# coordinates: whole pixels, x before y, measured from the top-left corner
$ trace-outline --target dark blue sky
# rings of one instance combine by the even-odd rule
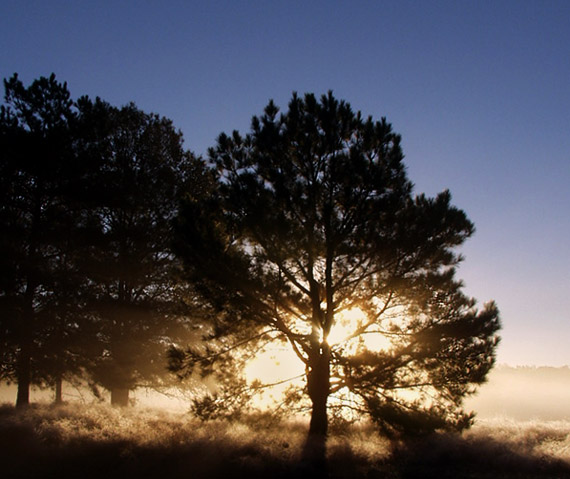
[[[133,100],[140,108],[167,116],[183,131],[188,149],[203,154],[221,131],[247,130],[252,115],[259,113],[271,97],[284,109],[293,91],[323,93],[330,89],[365,115],[385,116],[402,136],[408,170],[417,190],[431,195],[448,187],[456,205],[466,210],[478,231],[463,249],[466,259],[460,270],[467,292],[482,301],[496,299],[502,312],[504,328],[499,360],[513,364],[570,364],[570,219],[570,1],[530,1],[267,1],[38,1],[4,0],[0,5],[0,74],[4,79],[17,71],[25,83],[54,71],[60,80],[67,81],[73,96],[98,96],[118,106]]]

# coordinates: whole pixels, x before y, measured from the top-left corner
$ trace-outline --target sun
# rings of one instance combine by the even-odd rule
[[[276,385],[266,390],[258,405],[269,406],[273,400],[277,400],[284,391],[291,385],[302,386],[305,367],[303,363],[286,343],[271,342],[249,362],[244,371],[245,378],[249,384],[260,383],[264,385]],[[384,350],[391,348],[391,343],[387,336],[380,332],[370,331],[358,336],[354,336],[355,332],[366,323],[367,319],[365,312],[356,307],[339,312],[335,316],[335,322],[327,338],[327,343],[333,348],[343,348],[346,352],[354,354],[363,348],[375,351]]]
[[[335,323],[331,329],[326,342],[332,347],[337,346],[342,346],[355,351],[358,346],[374,351],[385,350],[391,348],[391,342],[387,335],[380,331],[368,329],[365,333],[355,336],[355,332],[367,323],[367,318],[366,313],[357,307],[337,312]]]

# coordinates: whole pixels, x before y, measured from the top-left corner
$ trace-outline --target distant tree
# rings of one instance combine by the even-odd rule
[[[95,231],[88,242],[89,251],[82,260],[81,268],[88,276],[91,326],[96,333],[91,339],[97,350],[88,369],[97,383],[110,390],[113,404],[127,405],[129,391],[138,386],[154,384],[167,376],[165,353],[169,344],[181,338],[187,340],[189,332],[189,303],[183,300],[187,293],[177,275],[178,261],[171,252],[172,220],[176,216],[180,189],[194,189],[199,182],[203,164],[183,148],[181,134],[175,130],[170,120],[141,111],[132,104],[117,109],[101,101],[83,98],[78,101],[80,123],[85,130],[81,140],[79,155],[91,165],[92,177],[86,180],[90,229]]]
[[[349,104],[328,94],[317,100],[314,95],[292,96],[287,113],[279,115],[278,108],[270,101],[261,117],[253,117],[250,134],[221,134],[208,156],[218,178],[215,193],[206,197],[187,196],[177,222],[177,251],[185,263],[186,278],[199,285],[201,293],[219,313],[212,317],[204,349],[171,350],[171,368],[188,372],[197,369],[215,372],[216,361],[254,343],[271,340],[288,344],[306,368],[306,392],[312,408],[309,438],[324,438],[328,431],[327,407],[331,402],[369,415],[387,434],[418,433],[442,429],[462,429],[469,425],[473,416],[462,411],[462,399],[483,382],[494,362],[499,328],[498,310],[492,302],[477,310],[473,299],[466,297],[454,272],[462,257],[453,251],[475,231],[464,212],[451,205],[449,191],[432,198],[414,194],[405,170],[399,137],[384,118],[377,122],[353,112]],[[341,314],[358,308],[362,315],[351,320]],[[346,332],[344,340],[329,340],[338,328]],[[367,338],[381,338],[382,343]]]
[[[63,297],[72,294],[62,283],[73,283],[73,275],[69,264],[71,226],[74,222],[74,211],[71,207],[76,168],[70,133],[75,116],[73,105],[66,83],[59,83],[53,74],[49,78],[41,77],[26,88],[16,75],[4,81],[5,101],[0,113],[0,229],[2,233],[0,241],[0,336],[2,343],[1,368],[2,378],[16,381],[18,385],[17,406],[23,406],[29,403],[29,389],[32,382],[41,383],[47,379],[45,364],[47,338],[57,331],[64,334],[58,325],[67,308]]]

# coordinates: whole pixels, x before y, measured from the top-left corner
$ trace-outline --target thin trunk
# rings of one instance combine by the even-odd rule
[[[111,404],[115,406],[122,407],[127,407],[129,404],[129,388],[113,388],[111,391]]]
[[[55,380],[55,394],[54,403],[57,404],[61,404],[63,403],[62,392],[62,384],[63,382],[61,374],[58,374]]]
[[[34,309],[33,302],[37,286],[35,279],[29,274],[27,280],[26,288],[23,298],[23,306],[21,314],[18,319],[18,332],[20,349],[17,359],[17,364],[16,377],[18,385],[16,404],[17,408],[27,407],[30,402],[31,368],[32,370],[32,352],[34,333]],[[34,241],[37,219],[32,225],[32,239],[28,255],[28,259],[35,258],[36,248],[35,239]],[[38,216],[35,213],[34,217]]]
[[[38,257],[37,252],[38,247],[37,242],[39,225],[41,216],[41,187],[38,181],[34,193],[34,204],[32,220],[30,227],[30,241],[26,259],[33,267],[32,271],[28,272],[26,279],[26,288],[23,297],[23,306],[20,317],[18,319],[18,338],[20,349],[17,359],[16,379],[18,384],[16,403],[17,408],[27,407],[30,402],[30,393],[32,361],[32,346],[34,335],[34,299],[38,283],[36,278],[37,274]]]
[[[31,360],[30,349],[27,341],[24,340],[18,356],[17,373],[17,379],[18,387],[17,392],[16,407],[19,408],[27,407],[30,402],[31,365]]]

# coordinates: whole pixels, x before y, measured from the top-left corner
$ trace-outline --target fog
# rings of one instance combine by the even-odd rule
[[[518,421],[549,421],[570,420],[570,368],[566,367],[555,368],[551,367],[514,367],[499,365],[490,372],[488,382],[481,386],[475,395],[467,399],[465,403],[466,409],[475,411],[477,420],[495,419],[499,418]],[[137,389],[131,396],[131,404],[142,407],[155,407],[175,412],[183,412],[187,410],[191,397],[191,392],[183,392],[174,390],[159,392],[147,389]],[[93,403],[95,399],[88,390],[64,384],[64,400],[68,402]],[[2,385],[0,389],[0,403],[14,403],[16,395],[16,385]],[[53,391],[35,389],[31,393],[32,402],[49,403],[53,398]],[[103,394],[103,399],[108,403],[110,398]]]
[[[13,408],[16,392],[14,385],[0,387],[0,402],[11,403],[0,407],[0,460],[4,466],[3,477],[55,477],[158,478],[266,477],[285,478],[314,477],[299,460],[307,429],[307,420],[280,419],[261,413],[248,414],[238,421],[200,421],[188,413],[190,397],[160,394],[155,391],[138,389],[130,398],[134,408],[112,408],[108,396],[102,396],[104,403],[98,403],[88,391],[66,384],[64,388],[65,405],[54,408],[49,404],[53,398],[53,391],[32,390],[32,408],[19,411]],[[409,442],[391,442],[379,435],[371,424],[332,424],[327,447],[328,478],[455,478],[570,478],[570,368],[539,368],[498,366],[476,396],[467,401],[466,408],[478,412],[474,427],[461,435],[445,434]]]
[[[503,418],[521,421],[537,420],[542,421],[570,420],[570,369],[566,367],[557,368],[549,367],[512,367],[501,365],[495,368],[489,375],[489,381],[481,387],[474,397],[469,398],[466,402],[466,407],[475,411],[479,419]]]
[[[570,421],[546,422],[515,422],[495,419],[483,420],[463,435],[442,434],[405,442],[391,442],[379,435],[370,424],[333,426],[327,445],[326,470],[316,472],[301,459],[307,428],[306,422],[286,420],[278,422],[266,414],[245,416],[239,421],[200,421],[187,414],[140,408],[115,408],[104,404],[85,406],[75,403],[56,407],[37,405],[20,412],[11,406],[0,406],[0,456],[3,478],[34,478],[38,477],[123,479],[128,478],[210,479],[215,478],[298,478],[357,479],[464,478],[479,479],[570,478],[570,440],[568,436]]]

